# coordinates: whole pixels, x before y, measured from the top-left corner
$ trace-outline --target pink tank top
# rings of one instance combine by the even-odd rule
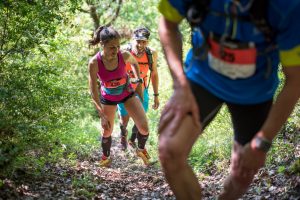
[[[118,55],[118,64],[117,68],[111,71],[106,69],[102,61],[101,55],[99,51],[97,55],[98,66],[98,70],[99,68],[97,75],[100,81],[101,85],[100,91],[103,98],[110,101],[117,102],[121,101],[128,96],[133,93],[133,89],[129,81],[129,78],[126,72],[126,65],[122,55],[120,51],[119,51],[117,57]]]

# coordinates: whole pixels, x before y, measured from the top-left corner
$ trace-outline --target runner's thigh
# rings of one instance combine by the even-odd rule
[[[223,102],[224,101],[220,99],[212,94],[201,86],[191,81],[190,80],[190,85],[193,93],[196,99],[200,112],[200,120],[204,130],[207,125],[212,121],[222,106]]]
[[[135,96],[127,100],[124,104],[127,111],[130,117],[134,120],[135,124],[140,125],[146,125],[147,123],[146,115],[144,110],[142,106],[142,104],[138,98],[138,97]]]
[[[227,103],[227,105],[231,114],[232,122],[233,122],[234,134],[234,138],[239,144],[243,145],[249,142],[254,136],[261,128],[267,117],[272,105],[272,100],[270,100],[259,104],[249,105],[242,105]]]

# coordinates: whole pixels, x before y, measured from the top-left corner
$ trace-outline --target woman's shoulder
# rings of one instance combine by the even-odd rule
[[[131,55],[129,51],[125,49],[121,49],[120,52],[124,60],[127,60]]]
[[[96,54],[91,58],[90,58],[89,62],[89,66],[93,67],[91,66],[97,66],[98,64],[98,53]]]

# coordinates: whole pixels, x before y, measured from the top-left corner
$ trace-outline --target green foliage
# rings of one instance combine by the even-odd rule
[[[227,160],[231,157],[230,156],[232,141],[232,130],[230,117],[227,108],[223,107],[212,123],[208,126],[199,138],[195,144],[189,157],[189,163],[193,166],[195,170],[209,173],[209,169],[215,167],[220,170],[225,166],[222,165],[228,164]]]
[[[280,173],[284,173],[286,169],[285,166],[279,166],[277,171]]]
[[[47,37],[53,37],[56,32],[56,28],[66,17],[65,13],[68,9],[74,11],[80,0],[62,1],[59,0],[45,1],[40,0],[36,1],[27,1],[23,0],[17,1],[5,0],[0,2],[0,26],[2,30],[0,33],[1,42],[0,51],[0,62],[3,62],[4,58],[11,55],[18,55],[23,57],[27,55],[29,51],[37,45],[43,43]]]
[[[287,135],[287,133],[293,133],[297,135],[297,130],[299,130],[300,126],[300,102],[298,102],[298,103],[294,109],[293,113],[291,114],[281,132],[283,135]]]
[[[79,14],[75,16],[72,12],[79,6],[80,0],[26,1],[17,1],[5,0],[0,3],[0,128],[0,168],[6,167],[8,171],[23,167],[37,171],[41,171],[46,164],[59,162],[74,165],[77,159],[86,159],[93,153],[99,150],[99,136],[100,124],[89,96],[87,81],[87,66],[89,50],[86,43],[94,27],[88,15]],[[150,46],[158,50],[158,71],[160,80],[159,91],[160,106],[158,110],[151,109],[153,102],[151,85],[149,89],[150,97],[150,108],[147,114],[150,127],[150,135],[147,146],[153,159],[157,159],[157,147],[158,143],[157,128],[161,111],[172,94],[172,82],[167,65],[162,52],[158,37],[157,23],[159,16],[157,9],[158,0],[139,0],[135,1],[123,1],[121,12],[114,25],[118,30],[125,28],[131,30],[140,25],[146,25],[151,31]],[[200,170],[209,173],[211,166],[221,170],[228,166],[232,141],[232,131],[230,117],[225,106],[196,142],[189,157],[189,162],[196,171]],[[287,155],[281,152],[292,154],[297,138],[291,143],[283,143],[280,136],[274,144],[271,154],[276,156],[270,156],[268,163],[284,161]],[[89,188],[85,190],[80,190],[77,194],[91,197],[95,189],[93,185],[89,185],[92,177],[83,175],[83,177],[72,179],[73,188]],[[300,126],[300,107],[298,104],[282,132],[294,133]],[[183,32],[184,56],[190,47],[190,28],[185,21],[180,27]],[[115,133],[118,133],[118,119],[115,118]],[[284,172],[284,162],[278,170]],[[132,125],[132,120],[128,127],[130,132]],[[295,164],[295,170],[297,173],[297,164]]]
[[[0,166],[4,166],[7,163],[9,163],[10,159],[14,158],[19,152],[19,150],[20,148],[16,146],[16,145],[11,142],[5,142],[0,141],[1,148],[0,149]]]
[[[299,176],[300,174],[300,158],[299,158],[297,159],[296,159],[290,168],[289,172],[290,170],[290,172]]]
[[[153,1],[149,0],[135,0],[137,1],[124,2],[121,9],[120,16],[117,20],[116,25],[121,27],[126,25],[127,27],[132,28],[132,29],[137,27],[138,26],[143,25],[150,28],[151,32],[154,33],[157,31],[157,23],[158,17],[159,17],[157,12],[154,12],[157,10],[158,0]],[[146,6],[147,4],[147,9],[143,9],[145,4]],[[140,12],[143,11],[143,13]]]
[[[77,177],[73,178],[72,183],[72,187],[77,189],[76,191],[76,195],[81,196],[81,195],[86,197],[91,198],[95,195],[96,190],[96,186],[93,183],[93,178],[90,174],[86,173],[84,173],[80,176],[82,177]]]
[[[79,91],[67,85],[76,81],[72,77],[65,74],[66,67],[68,58],[66,54],[64,60],[57,56],[60,45],[67,45],[63,41],[53,38],[62,22],[67,22],[67,17],[71,16],[70,10],[74,10],[80,1],[71,0],[73,1],[1,1],[0,6],[0,28],[1,26],[0,37],[1,42],[0,51],[0,111],[0,134],[1,138],[0,161],[0,167],[4,166],[25,149],[26,143],[30,144],[34,138],[46,133],[50,133],[57,129],[64,130],[66,124],[73,114],[74,110],[78,105],[81,95],[77,94]]]

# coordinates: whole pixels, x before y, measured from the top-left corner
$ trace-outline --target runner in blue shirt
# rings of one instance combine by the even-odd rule
[[[187,162],[187,158],[194,143],[200,134],[214,118],[222,106],[226,104],[231,115],[234,132],[234,143],[232,152],[230,173],[224,184],[224,188],[218,199],[238,199],[246,192],[259,168],[264,166],[266,155],[274,138],[292,111],[300,96],[300,24],[297,20],[300,16],[300,2],[295,0],[287,1],[282,0],[272,1],[246,0],[206,0],[200,1],[160,0],[159,9],[162,14],[159,24],[159,33],[162,44],[174,82],[174,93],[163,110],[159,126],[159,148],[160,160],[167,179],[177,199],[199,199],[201,195],[201,188],[195,175]],[[193,27],[192,38],[192,49],[188,52],[185,63],[185,68],[182,60],[182,41],[179,25],[185,17]],[[278,68],[281,63],[285,79],[284,85],[276,99],[273,97],[278,86]]]

